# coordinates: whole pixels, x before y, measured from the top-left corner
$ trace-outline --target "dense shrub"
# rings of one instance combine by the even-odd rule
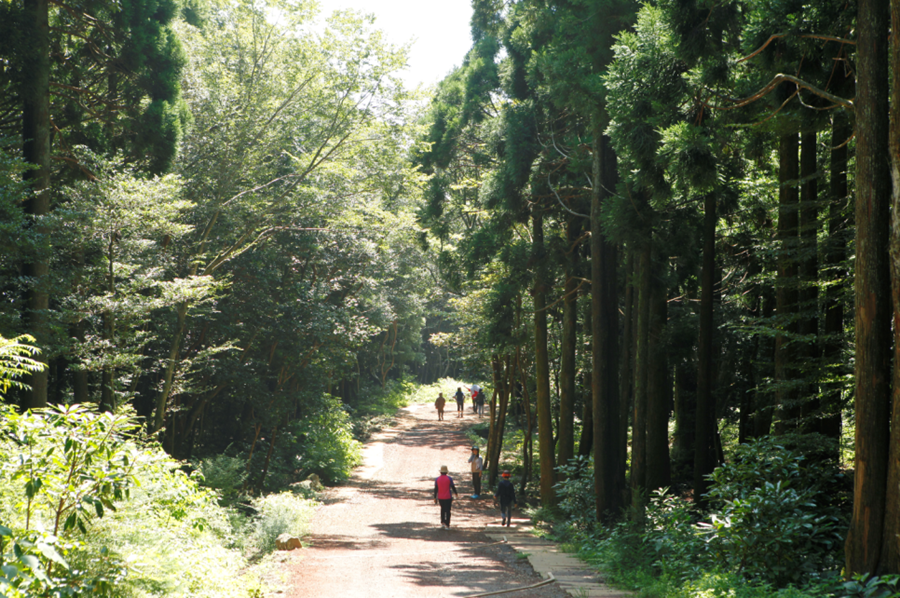
[[[840,566],[846,523],[840,507],[842,476],[835,467],[805,458],[800,452],[788,450],[767,437],[736,448],[731,462],[716,469],[711,478],[708,513],[699,512],[692,501],[662,491],[654,493],[642,515],[609,528],[591,528],[593,490],[591,477],[580,474],[584,465],[577,461],[560,470],[567,478],[556,486],[568,531],[574,530],[586,556],[599,564],[607,577],[615,583],[654,594],[653,586],[662,585],[661,596],[724,596],[877,595],[890,589],[883,583],[866,595],[861,585],[835,585]],[[790,590],[791,586],[808,590]]]
[[[129,414],[99,414],[89,406],[71,406],[21,413],[0,404],[0,512],[0,556],[3,566],[0,581],[1,592],[10,598],[53,595],[68,596],[154,596],[247,596],[247,586],[239,573],[246,564],[238,551],[228,548],[232,541],[225,511],[217,505],[215,493],[203,489],[181,470],[181,464],[167,457],[162,450],[140,438],[137,419]]]
[[[205,487],[217,490],[222,505],[230,505],[237,501],[241,495],[245,483],[248,477],[244,460],[237,457],[231,457],[226,454],[222,454],[203,459],[194,464],[200,476],[200,483]]]
[[[803,456],[778,445],[773,439],[766,437],[737,447],[732,462],[716,469],[712,475],[709,496],[714,511],[707,526],[708,548],[715,563],[726,570],[735,571],[748,578],[782,587],[803,582],[824,572],[839,569],[845,529],[840,512],[826,492],[832,486],[838,471],[829,466],[806,460]]]
[[[567,523],[580,529],[590,529],[596,524],[596,510],[593,490],[594,486],[592,458],[579,455],[569,461],[568,465],[559,467],[560,481],[554,486],[558,500],[558,506],[561,512],[565,514]]]
[[[296,449],[296,468],[301,472],[300,477],[304,478],[311,473],[316,473],[323,481],[330,482],[343,480],[349,477],[353,469],[361,463],[361,443],[353,438],[350,418],[338,399],[326,395],[323,407],[313,415],[293,424],[292,432]]]
[[[250,525],[250,549],[260,553],[266,553],[275,550],[275,539],[284,532],[299,538],[307,534],[310,521],[314,511],[315,502],[288,492],[276,494],[271,494],[254,500],[253,505],[257,512]]]

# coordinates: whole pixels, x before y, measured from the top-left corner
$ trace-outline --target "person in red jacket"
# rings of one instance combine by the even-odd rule
[[[449,529],[450,525],[451,510],[453,497],[458,498],[458,493],[452,478],[448,474],[448,469],[446,465],[440,467],[440,476],[435,479],[434,492],[434,498],[435,504],[440,504],[440,509],[441,524],[443,529]]]

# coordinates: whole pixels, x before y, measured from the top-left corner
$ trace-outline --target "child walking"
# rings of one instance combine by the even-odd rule
[[[495,504],[499,503],[501,515],[501,525],[509,527],[511,520],[511,516],[512,506],[517,504],[514,487],[510,480],[510,471],[504,470],[501,474],[501,479],[498,484],[494,499]]]

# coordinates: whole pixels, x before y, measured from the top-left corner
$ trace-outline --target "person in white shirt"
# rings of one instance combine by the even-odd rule
[[[471,498],[475,499],[479,498],[481,491],[481,481],[483,466],[483,461],[479,454],[479,448],[476,446],[472,446],[472,453],[469,458],[468,461],[471,465],[472,478],[473,482],[474,493]]]

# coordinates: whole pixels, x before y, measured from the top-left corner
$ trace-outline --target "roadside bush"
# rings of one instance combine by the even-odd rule
[[[303,479],[311,473],[315,473],[325,482],[333,482],[347,479],[354,468],[360,464],[362,459],[362,444],[352,436],[352,424],[349,416],[343,408],[339,399],[326,395],[324,405],[313,415],[295,423],[293,428],[294,444],[296,448],[296,467],[300,472],[299,478]]]
[[[696,525],[697,515],[692,508],[692,505],[682,498],[668,494],[668,489],[663,489],[653,493],[645,511],[645,520],[640,534],[642,543],[651,550],[658,571],[664,576],[682,580],[692,579],[701,574],[706,551],[706,544]]]
[[[220,505],[232,505],[239,499],[243,487],[248,475],[244,460],[237,457],[229,457],[225,453],[198,461],[194,465],[200,475],[199,482],[202,486],[216,490],[220,497]]]
[[[215,493],[203,489],[160,449],[140,437],[137,420],[132,414],[98,414],[92,406],[78,405],[21,413],[0,405],[0,453],[7,457],[0,461],[0,558],[3,564],[0,586],[8,598],[39,596],[89,596],[148,597],[153,596],[232,597],[247,596],[246,586],[239,574],[245,564],[239,553],[226,547],[232,542],[224,510],[217,505]]]
[[[596,514],[592,458],[579,455],[569,461],[569,464],[558,468],[561,480],[554,486],[558,499],[558,508],[565,514],[567,524],[582,530],[592,528],[596,522]]]
[[[726,570],[738,572],[749,579],[772,584],[778,587],[805,582],[825,571],[840,569],[844,527],[837,507],[829,505],[830,499],[824,493],[838,473],[834,469],[818,463],[811,463],[802,456],[776,444],[771,438],[762,438],[736,448],[733,461],[716,469],[711,476],[709,498],[714,510],[710,523],[706,525],[708,548],[714,563]]]
[[[251,523],[251,545],[247,547],[258,553],[266,553],[274,551],[276,538],[283,533],[287,533],[293,536],[302,537],[308,533],[309,525],[315,508],[316,502],[296,495],[290,492],[276,493],[253,500],[253,505],[257,512]]]

